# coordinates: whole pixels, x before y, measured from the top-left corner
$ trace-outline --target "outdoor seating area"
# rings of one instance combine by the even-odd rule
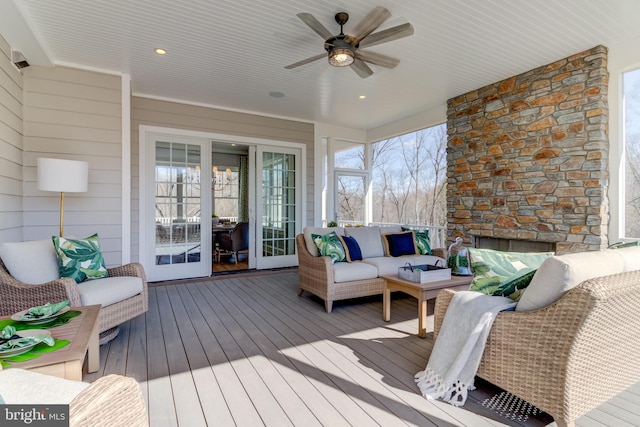
[[[539,0],[428,2],[244,1],[176,2],[7,0],[0,2],[0,427],[44,416],[71,427],[329,426],[522,427],[640,427],[640,48],[640,1]]]

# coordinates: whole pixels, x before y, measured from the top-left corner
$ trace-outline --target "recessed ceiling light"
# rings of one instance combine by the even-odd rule
[[[276,91],[272,91],[268,93],[271,97],[280,98],[285,96],[286,95],[282,92]]]
[[[155,51],[156,54],[160,55],[164,55],[168,52],[165,49],[161,48],[156,48]]]
[[[361,95],[360,94],[359,99],[364,99],[367,97],[365,95]]]

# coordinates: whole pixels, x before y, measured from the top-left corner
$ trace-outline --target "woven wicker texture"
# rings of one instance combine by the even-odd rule
[[[76,283],[73,279],[63,278],[44,284],[36,285],[26,284],[18,281],[10,275],[4,264],[0,261],[0,315],[6,316],[31,307],[47,303],[69,299],[70,307],[81,306],[80,294]],[[141,278],[143,286],[142,293],[123,301],[101,308],[99,318],[99,332],[103,332],[145,312],[148,311],[148,292],[146,276],[142,265],[138,263],[132,263],[122,266],[108,269],[109,276],[133,276]]]
[[[585,281],[568,292],[556,302],[542,309],[529,312],[500,312],[492,328],[477,375],[521,398],[553,416],[558,424],[568,424],[640,380],[640,270]],[[443,290],[438,296],[435,309],[435,337],[441,326],[443,317],[453,293]]]
[[[333,268],[330,257],[316,257],[310,254],[305,243],[303,234],[298,234],[296,238],[299,268],[299,295],[305,290],[325,300],[325,308],[327,312],[331,312],[333,301],[371,295],[382,294],[384,289],[385,280],[379,278],[338,283],[334,283]]]
[[[76,397],[70,404],[70,427],[113,427],[117,426],[138,427],[148,426],[148,417],[144,401],[139,384],[134,379],[117,375],[108,375],[97,380]]]

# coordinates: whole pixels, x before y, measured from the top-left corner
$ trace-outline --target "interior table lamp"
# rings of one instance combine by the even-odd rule
[[[44,158],[38,158],[37,175],[38,173],[38,186],[39,190],[60,192],[60,225],[59,236],[63,237],[64,207],[64,192],[86,192],[88,185],[88,163],[83,161],[78,161],[62,159]]]

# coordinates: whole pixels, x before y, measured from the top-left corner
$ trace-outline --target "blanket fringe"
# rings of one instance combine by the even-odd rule
[[[439,398],[452,405],[458,407],[464,405],[468,396],[468,391],[476,389],[472,383],[468,385],[456,380],[455,383],[448,386],[444,383],[443,378],[427,366],[426,370],[416,373],[415,380],[423,396],[430,400],[438,399]]]

